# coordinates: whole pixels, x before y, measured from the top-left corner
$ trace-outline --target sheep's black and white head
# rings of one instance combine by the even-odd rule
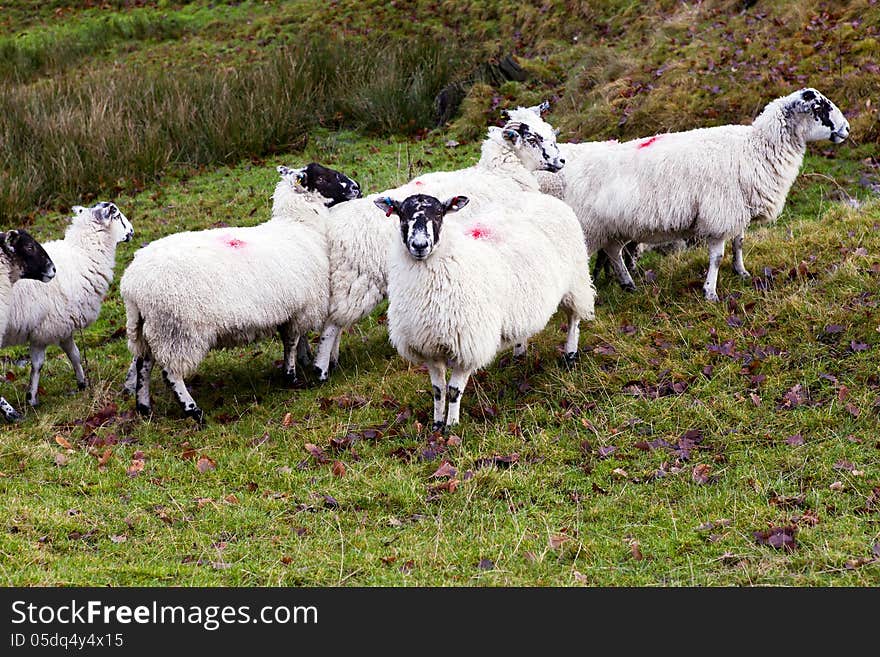
[[[0,234],[0,248],[6,260],[10,279],[13,283],[20,279],[32,279],[48,283],[55,275],[55,265],[45,250],[26,230],[11,230]]]
[[[113,235],[116,243],[130,241],[135,233],[132,225],[127,218],[114,203],[102,201],[91,207],[76,206],[72,207],[73,214],[72,223],[84,226],[93,221]]]
[[[469,200],[466,196],[455,196],[443,202],[431,195],[417,194],[408,197],[401,202],[388,197],[382,197],[374,200],[375,205],[389,216],[393,213],[398,215],[402,240],[408,251],[416,260],[424,260],[432,253],[439,241],[444,217],[447,213],[456,212],[468,204]]]
[[[278,165],[277,170],[283,180],[291,184],[296,191],[307,191],[316,193],[325,198],[327,207],[352,199],[361,198],[362,194],[358,183],[340,172],[313,162],[302,168],[296,169]]]
[[[841,143],[848,137],[850,129],[849,123],[839,108],[831,101],[817,90],[813,88],[804,88],[782,99],[784,108],[789,107],[788,111],[800,118],[801,133],[805,141],[829,140],[835,143]]]
[[[555,172],[560,170],[564,165],[565,161],[561,156],[556,140],[558,132],[541,117],[549,108],[549,103],[545,102],[539,105],[531,107],[523,107],[504,111],[509,121],[501,128],[490,128],[490,137],[498,140],[514,152],[526,168],[531,171],[540,170]]]

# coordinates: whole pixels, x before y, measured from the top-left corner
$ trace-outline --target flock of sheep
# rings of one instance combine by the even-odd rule
[[[542,117],[549,105],[510,110],[504,127],[489,127],[478,163],[466,169],[425,174],[398,188],[364,197],[356,181],[314,162],[298,170],[281,166],[270,219],[260,225],[183,232],[163,237],[138,250],[120,280],[131,361],[124,385],[142,414],[151,413],[150,374],[155,363],[186,414],[202,424],[206,417],[184,384],[211,349],[251,342],[277,333],[283,342],[283,375],[296,382],[298,364],[311,367],[322,382],[338,362],[340,335],[388,297],[387,326],[391,342],[406,360],[427,366],[432,385],[434,430],[458,424],[462,394],[472,372],[491,363],[499,351],[511,347],[518,356],[561,306],[569,319],[563,357],[569,365],[577,359],[580,321],[594,318],[594,289],[589,270],[590,253],[607,259],[624,289],[636,288],[623,258],[624,246],[695,238],[708,244],[709,268],[703,288],[707,300],[718,300],[716,284],[726,240],[733,239],[733,271],[747,278],[742,252],[743,235],[751,220],[775,220],[799,171],[808,142],[823,139],[838,143],[847,138],[850,126],[839,109],[817,90],[806,88],[770,102],[751,125],[730,125],[657,135],[625,142],[556,143],[556,132]],[[114,203],[101,202],[90,208],[76,207],[64,239],[39,245],[24,229],[0,233],[0,346],[29,344],[32,370],[26,401],[36,407],[40,372],[47,345],[58,344],[71,360],[80,389],[87,385],[73,333],[95,321],[113,276],[116,245],[133,237],[132,225]],[[19,419],[20,414],[0,396],[0,409],[8,421]],[[321,331],[317,354],[311,357],[308,332]]]

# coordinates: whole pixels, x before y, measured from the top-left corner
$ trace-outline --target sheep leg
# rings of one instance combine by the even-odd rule
[[[290,385],[294,385],[298,382],[296,371],[296,355],[299,348],[300,334],[294,331],[292,324],[289,322],[279,326],[279,332],[283,347],[283,361],[282,365],[283,375],[286,381]]]
[[[568,329],[564,352],[564,358],[566,365],[573,366],[578,359],[578,355],[580,328],[580,319],[576,314],[574,310],[569,310]]]
[[[463,392],[471,374],[471,370],[467,370],[455,364],[452,369],[447,391],[448,405],[448,409],[446,417],[446,426],[450,427],[459,423],[460,405]]]
[[[205,425],[205,414],[198,406],[193,398],[190,394],[182,378],[168,372],[167,370],[163,369],[162,374],[165,381],[174,393],[185,415],[194,419],[200,425]]]
[[[123,392],[126,394],[135,394],[137,387],[137,380],[138,372],[137,359],[133,358],[127,372],[123,387]]]
[[[144,415],[151,415],[151,409],[150,392],[149,390],[151,369],[152,371],[153,361],[150,355],[136,358],[135,362],[136,372],[136,382],[135,391],[136,409],[139,414]]]
[[[742,232],[732,239],[733,268],[735,273],[742,278],[747,279],[751,277],[750,273],[745,269],[743,258],[743,248],[744,233]]]
[[[2,397],[0,397],[0,412],[2,412],[6,421],[9,422],[15,422],[21,419],[21,414],[17,411]]]
[[[313,355],[309,343],[308,337],[305,335],[301,335],[297,343],[297,361],[300,366],[307,369],[313,363]]]
[[[513,351],[513,357],[518,358],[525,355],[527,351],[528,341],[524,340],[514,344]]]
[[[719,301],[716,288],[718,274],[724,254],[725,239],[713,239],[708,241],[709,253],[709,269],[703,286],[705,298],[710,301]]]
[[[31,345],[30,348],[31,372],[29,387],[26,397],[26,401],[33,407],[39,406],[38,392],[40,372],[45,360],[45,355],[46,347]]]
[[[333,345],[329,366],[331,371],[338,368],[339,355],[339,351],[341,338],[341,329],[337,334],[335,339]]]
[[[321,335],[319,342],[318,352],[314,362],[313,369],[321,383],[328,380],[330,364],[335,344],[338,348],[338,342],[341,331],[339,326],[332,324],[328,324],[324,329]]]
[[[442,430],[445,424],[446,380],[446,368],[443,362],[426,363],[432,385],[432,394],[434,405],[434,409],[432,431]]]
[[[72,334],[61,341],[60,345],[66,354],[72,365],[75,373],[78,388],[81,390],[85,389],[87,384],[85,374],[81,362],[80,353],[75,343]]]
[[[610,274],[610,266],[607,253],[604,249],[599,249],[596,254],[592,275],[593,281],[598,280],[600,273],[604,273],[606,275]]]
[[[612,243],[605,246],[605,250],[608,258],[611,263],[620,285],[626,291],[631,292],[635,291],[636,287],[628,269],[624,263],[622,253],[623,249],[623,245],[618,243]]]

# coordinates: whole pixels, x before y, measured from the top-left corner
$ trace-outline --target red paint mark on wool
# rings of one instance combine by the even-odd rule
[[[471,236],[474,239],[487,239],[491,237],[491,232],[487,227],[478,224],[473,226],[467,230],[467,234]]]
[[[417,186],[425,184],[421,181],[418,181],[418,180],[413,183]]]
[[[655,143],[660,137],[658,136],[653,136],[642,142],[636,148],[640,149],[648,147]]]
[[[229,247],[235,249],[239,249],[245,246],[246,242],[236,238],[229,236],[224,236],[222,239],[223,243]]]

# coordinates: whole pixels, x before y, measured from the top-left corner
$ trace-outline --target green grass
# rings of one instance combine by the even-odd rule
[[[3,96],[2,214],[47,241],[63,235],[66,205],[112,198],[135,224],[135,240],[118,248],[116,275],[97,322],[77,336],[92,386],[80,393],[64,355],[52,347],[41,380],[41,406],[19,424],[0,426],[0,585],[309,585],[876,586],[880,475],[877,276],[880,269],[880,204],[863,182],[877,182],[876,72],[871,59],[880,13],[865,2],[762,3],[743,13],[737,1],[713,0],[686,7],[681,2],[415,2],[408,13],[374,0],[339,0],[333,15],[340,42],[306,41],[327,23],[318,3],[147,3],[142,9],[109,11],[52,2],[5,4],[0,20],[19,83],[8,83]],[[555,97],[551,123],[564,127],[563,139],[641,136],[657,130],[746,120],[772,96],[809,83],[822,89],[845,110],[854,128],[851,145],[812,145],[783,214],[774,225],[750,227],[744,251],[752,282],[734,277],[727,260],[718,280],[721,304],[705,303],[700,292],[707,256],[703,249],[643,257],[634,295],[600,279],[596,320],[582,327],[582,361],[570,372],[557,362],[563,319],[557,314],[520,363],[505,355],[473,378],[464,395],[460,441],[430,436],[429,377],[397,356],[384,330],[384,305],[342,337],[341,367],[326,385],[292,389],[281,385],[277,340],[210,354],[190,386],[210,420],[204,431],[185,419],[157,375],[153,383],[155,416],[141,420],[120,390],[129,360],[117,280],[140,244],[180,230],[258,223],[268,217],[276,165],[318,161],[357,177],[366,193],[394,186],[424,171],[464,167],[477,159],[479,137],[501,107]],[[451,125],[425,133],[437,80],[479,80]],[[512,51],[532,76],[526,82],[497,85],[473,75],[465,65]],[[22,411],[28,374],[23,346],[0,351],[5,397]],[[798,528],[792,552],[759,544],[754,533],[785,525]],[[291,75],[289,57],[323,46],[308,76]],[[672,449],[684,433],[701,438],[686,460]],[[456,469],[455,482],[432,476],[445,460]],[[103,26],[112,26],[103,44],[81,39]],[[411,38],[446,46],[406,50]],[[268,87],[283,100],[260,104]]]

